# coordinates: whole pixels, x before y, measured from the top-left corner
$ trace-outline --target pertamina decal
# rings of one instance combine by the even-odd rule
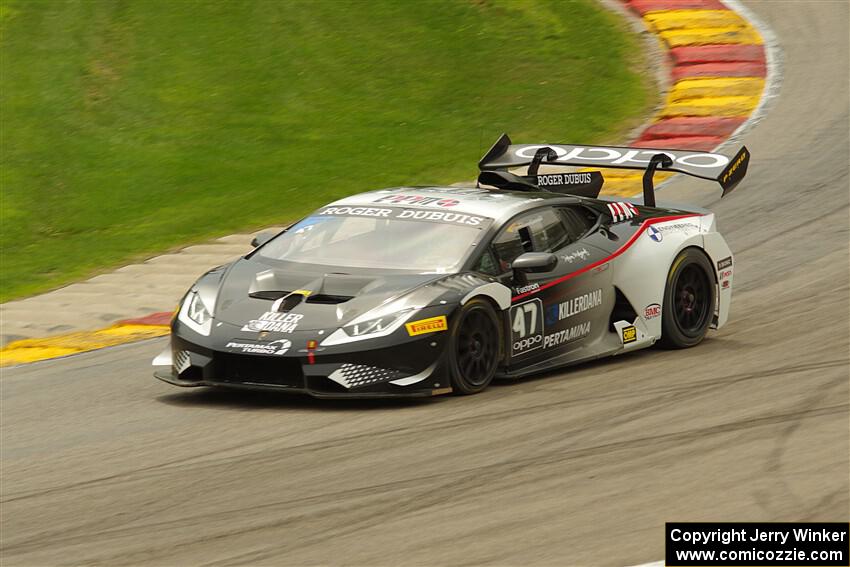
[[[544,342],[544,348],[548,348],[565,344],[589,335],[591,327],[591,322],[587,321],[566,329],[546,335]]]
[[[447,320],[445,316],[439,316],[407,323],[405,326],[407,331],[410,336],[416,336],[440,331],[444,331],[448,329]]]
[[[628,326],[623,328],[622,333],[622,337],[624,345],[625,344],[637,341],[637,331],[635,326]]]

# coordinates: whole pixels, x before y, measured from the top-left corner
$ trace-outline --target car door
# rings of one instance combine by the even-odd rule
[[[547,206],[523,213],[506,224],[494,238],[479,264],[512,289],[512,303],[509,313],[510,342],[509,346],[511,367],[515,369],[546,364],[551,361],[569,359],[569,355],[580,350],[587,341],[592,341],[607,329],[606,321],[614,301],[614,292],[611,286],[611,274],[604,262],[607,252],[583,241],[583,237],[593,231],[598,221],[596,213],[580,205],[570,206]],[[551,272],[542,273],[514,274],[510,267],[513,261],[524,252],[550,252],[557,256],[557,264]]]

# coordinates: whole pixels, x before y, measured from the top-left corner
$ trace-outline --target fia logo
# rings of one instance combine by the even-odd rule
[[[646,229],[648,234],[651,239],[656,242],[661,242],[663,237],[662,233],[654,226],[650,226]]]

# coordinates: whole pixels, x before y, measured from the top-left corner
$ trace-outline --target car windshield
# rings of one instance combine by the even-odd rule
[[[388,208],[339,207],[326,209],[304,219],[262,247],[258,252],[260,257],[291,262],[330,265],[341,267],[409,270],[420,272],[449,273],[457,271],[490,219],[457,213],[435,212]],[[391,211],[381,216],[354,216],[361,211]],[[425,220],[429,217],[449,218],[449,222]],[[337,210],[354,211],[354,215],[339,214]],[[413,220],[414,215],[426,219]]]

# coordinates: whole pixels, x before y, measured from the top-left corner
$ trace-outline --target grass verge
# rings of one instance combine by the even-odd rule
[[[589,143],[614,140],[642,116],[655,99],[652,85],[634,69],[641,56],[638,40],[619,18],[589,0],[447,0],[350,2],[345,0],[275,1],[2,1],[0,16],[0,301],[46,290],[175,246],[295,218],[328,201],[358,191],[403,184],[435,184],[475,178],[477,159],[503,130],[517,140]]]

